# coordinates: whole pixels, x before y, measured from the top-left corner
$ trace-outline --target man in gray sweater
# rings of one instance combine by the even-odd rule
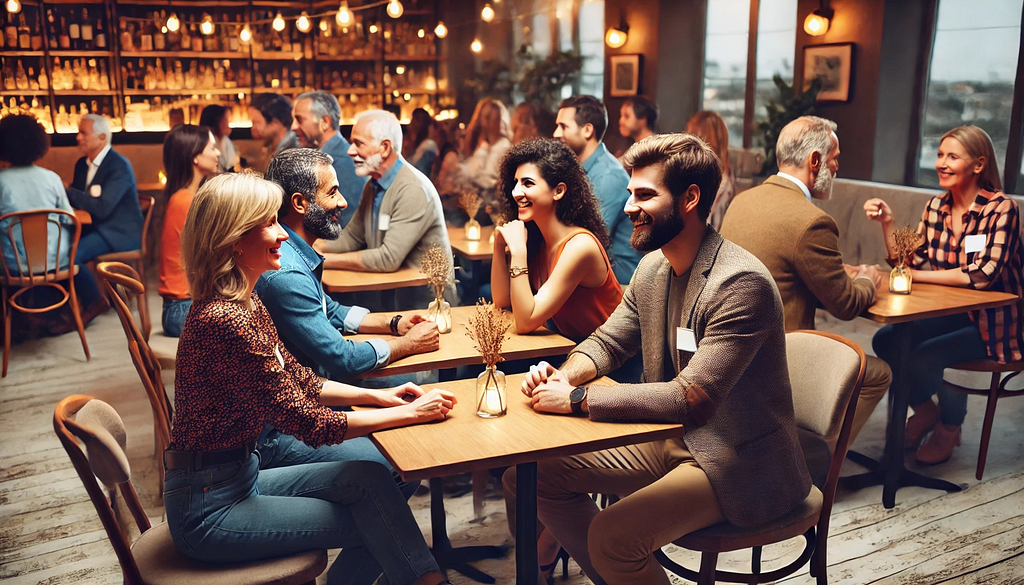
[[[811,483],[798,440],[786,356],[782,303],[770,272],[752,255],[721,237],[705,224],[722,176],[717,159],[707,145],[689,134],[654,135],[631,146],[622,162],[631,173],[626,211],[634,227],[630,244],[647,254],[640,262],[630,288],[607,322],[574,349],[559,370],[543,362],[532,368],[522,387],[537,411],[585,416],[597,421],[647,421],[683,423],[686,432],[677,438],[538,462],[538,516],[553,538],[541,538],[539,556],[542,563],[553,558],[559,542],[595,583],[669,583],[652,552],[688,533],[725,520],[739,526],[761,525],[787,513],[807,497]],[[644,383],[584,386],[588,382],[616,368],[642,348]],[[588,492],[624,495],[622,500],[600,512]],[[504,477],[507,500],[514,499],[516,480],[514,467]]]

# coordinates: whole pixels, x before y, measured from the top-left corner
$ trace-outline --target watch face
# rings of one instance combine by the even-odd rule
[[[587,389],[584,387],[576,387],[571,391],[570,396],[570,403],[581,403],[586,395]]]

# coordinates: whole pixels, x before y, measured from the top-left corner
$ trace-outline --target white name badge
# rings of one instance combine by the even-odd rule
[[[986,234],[978,234],[976,235],[968,235],[965,239],[965,252],[968,254],[982,251],[984,249],[986,241]]]
[[[690,329],[682,327],[677,327],[677,338],[676,340],[677,350],[693,353],[697,350],[697,344],[694,331]]]
[[[378,229],[381,231],[387,231],[390,226],[390,215],[386,214],[380,214],[379,217]]]
[[[275,355],[281,367],[284,368],[285,366],[283,356],[280,350],[279,346],[275,346]]]
[[[102,195],[102,189],[101,185],[97,184],[92,184],[89,189],[89,193],[91,197],[98,198]]]

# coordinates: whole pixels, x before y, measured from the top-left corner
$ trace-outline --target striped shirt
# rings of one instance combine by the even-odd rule
[[[970,287],[975,289],[1008,292],[1021,297],[1024,293],[1024,246],[1021,239],[1020,213],[1016,202],[1000,192],[980,191],[963,217],[963,232],[957,241],[952,229],[952,196],[949,192],[931,199],[924,210],[918,232],[924,234],[926,245],[918,250],[913,261],[913,268],[922,268],[927,261],[933,270],[960,268],[970,279]],[[1003,307],[970,312],[970,318],[977,324],[989,358],[1002,363],[1021,360],[1024,341],[1019,317],[1024,313],[1024,298]],[[985,244],[980,251],[968,253],[964,249],[967,236],[980,234],[985,236]]]

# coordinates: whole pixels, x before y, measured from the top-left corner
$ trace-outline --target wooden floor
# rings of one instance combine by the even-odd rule
[[[129,431],[128,451],[136,484],[154,519],[159,519],[163,510],[153,498],[156,477],[150,408],[126,349],[126,342],[115,315],[108,312],[86,330],[93,358],[86,362],[76,334],[19,344],[12,348],[9,373],[0,386],[0,583],[109,584],[121,582],[119,566],[86,493],[52,430],[52,410],[60,398],[75,393],[89,394],[110,402],[124,418]],[[973,479],[983,401],[972,397],[962,443],[951,461],[926,472],[967,486],[963,493],[949,494],[916,488],[900,490],[895,510],[884,510],[879,487],[838,495],[829,542],[829,579],[834,585],[950,583],[1024,584],[1024,408],[1024,400],[1004,400],[1000,404],[984,482]],[[470,496],[447,499],[450,533],[455,544],[498,543],[508,540],[503,506],[499,498],[487,500],[483,519],[472,519]],[[885,406],[876,411],[855,447],[874,457],[881,453]],[[875,326],[860,319],[851,323],[824,322],[825,326],[866,344]],[[478,563],[480,568],[496,576],[500,583],[514,583],[514,556],[510,553],[506,558]],[[773,560],[796,549],[795,541],[765,550],[765,568],[771,568]],[[411,503],[422,528],[428,530],[427,497],[414,497]],[[747,555],[724,556],[722,564],[744,565]],[[588,582],[571,563],[569,584]],[[805,572],[783,582],[792,584],[813,583]],[[159,324],[159,297],[150,301],[155,323]],[[694,562],[691,554],[677,551],[672,556]],[[470,582],[453,573],[453,583]]]

